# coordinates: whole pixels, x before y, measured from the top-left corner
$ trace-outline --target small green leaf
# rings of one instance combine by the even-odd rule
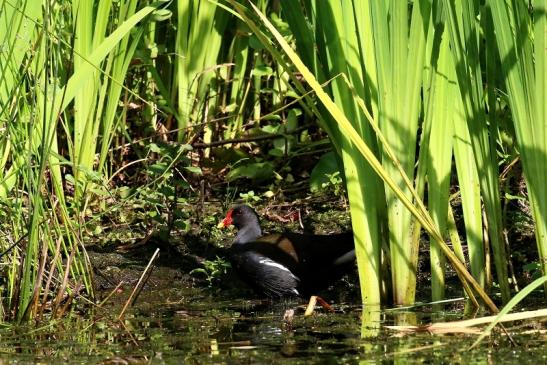
[[[279,125],[267,125],[261,128],[261,130],[265,132],[270,134],[274,134],[278,133],[279,127]]]
[[[299,109],[291,109],[288,114],[287,119],[286,129],[287,131],[291,131],[297,128],[298,126],[298,118],[302,113],[303,112]]]
[[[150,143],[148,147],[151,152],[156,153],[162,153],[162,149],[155,143]]]
[[[275,157],[280,157],[284,156],[284,154],[283,149],[279,148],[273,148],[268,151],[268,154]]]
[[[239,106],[235,103],[232,103],[224,107],[223,111],[225,112],[223,113],[233,113],[238,107]]]
[[[155,10],[152,14],[154,22],[155,21],[164,21],[172,17],[172,13],[170,10],[166,9],[157,9],[159,10]]]
[[[174,223],[175,228],[177,228],[185,232],[189,230],[190,226],[187,220],[176,220]]]
[[[259,65],[259,66],[254,67],[252,72],[254,76],[269,76],[273,75],[273,71],[272,68],[264,65]]]
[[[184,167],[184,169],[190,172],[198,175],[202,175],[203,174],[202,170],[198,167],[190,166],[186,166],[188,167]]]
[[[261,120],[266,121],[281,121],[282,118],[281,117],[279,114],[269,114],[261,118]]]
[[[330,181],[327,175],[331,175],[339,171],[338,164],[334,152],[328,152],[321,157],[319,161],[313,169],[310,176],[310,191],[315,192],[322,190],[323,184],[328,184]]]
[[[258,181],[267,179],[273,177],[274,167],[270,162],[262,162],[260,163],[252,163],[239,166],[231,170],[227,175],[227,179],[230,181],[240,178],[247,178]]]
[[[117,191],[120,198],[125,199],[123,198],[128,198],[130,195],[134,193],[134,189],[125,186],[121,186]]]
[[[179,145],[179,151],[189,151],[193,150],[193,149],[192,145],[188,144],[183,144]]]
[[[267,198],[271,198],[275,196],[274,192],[273,192],[270,190],[269,190],[265,192],[264,191],[263,196]]]
[[[154,174],[159,175],[163,174],[168,168],[168,165],[163,163],[158,163],[151,165],[147,170]]]

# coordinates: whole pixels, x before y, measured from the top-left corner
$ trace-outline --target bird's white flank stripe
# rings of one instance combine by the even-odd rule
[[[339,257],[333,262],[333,265],[337,265],[344,264],[350,261],[355,259],[355,250],[352,250]]]
[[[299,281],[299,278],[294,275],[288,268],[283,265],[268,258],[264,258],[264,259],[259,260],[259,263],[267,266],[275,267],[281,270],[288,272],[295,280]]]
[[[278,268],[285,271],[290,272],[290,271],[287,267],[272,260],[267,258],[259,260],[259,263],[262,264],[269,266]]]

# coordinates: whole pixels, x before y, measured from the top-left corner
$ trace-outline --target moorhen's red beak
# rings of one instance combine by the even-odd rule
[[[229,226],[232,225],[232,214],[233,210],[231,208],[227,213],[226,217],[216,226],[219,228],[224,228]]]

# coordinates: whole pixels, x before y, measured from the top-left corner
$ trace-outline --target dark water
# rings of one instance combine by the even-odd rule
[[[517,345],[512,345],[506,336],[497,331],[476,349],[467,350],[477,336],[468,334],[435,335],[424,332],[400,336],[398,332],[385,328],[387,324],[430,323],[433,317],[426,306],[417,311],[392,311],[379,313],[377,322],[370,324],[379,328],[375,337],[361,339],[361,308],[354,305],[335,305],[336,312],[331,314],[319,308],[311,317],[304,317],[302,308],[296,303],[275,304],[257,301],[232,300],[200,291],[185,291],[177,289],[149,293],[140,297],[138,303],[127,312],[123,320],[116,320],[121,308],[121,303],[112,303],[92,310],[90,315],[73,314],[42,324],[0,328],[0,364],[8,363],[135,364],[267,364],[271,363],[292,364],[395,364],[547,364],[547,338],[545,321],[506,324]],[[460,311],[446,312],[434,314],[435,320],[460,320]],[[294,320],[289,324],[282,319],[287,308],[295,308]]]

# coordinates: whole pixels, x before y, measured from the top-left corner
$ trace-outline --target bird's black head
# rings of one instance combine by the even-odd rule
[[[246,243],[255,240],[262,235],[259,218],[256,212],[250,207],[246,205],[238,205],[228,211],[224,220],[219,223],[219,227],[226,227],[230,225],[234,226],[239,230],[235,238],[234,243]]]
[[[246,205],[238,205],[228,211],[224,219],[220,224],[221,226],[225,227],[233,224],[236,228],[241,229],[245,227],[245,226],[258,224],[259,221],[257,213],[250,207]]]

